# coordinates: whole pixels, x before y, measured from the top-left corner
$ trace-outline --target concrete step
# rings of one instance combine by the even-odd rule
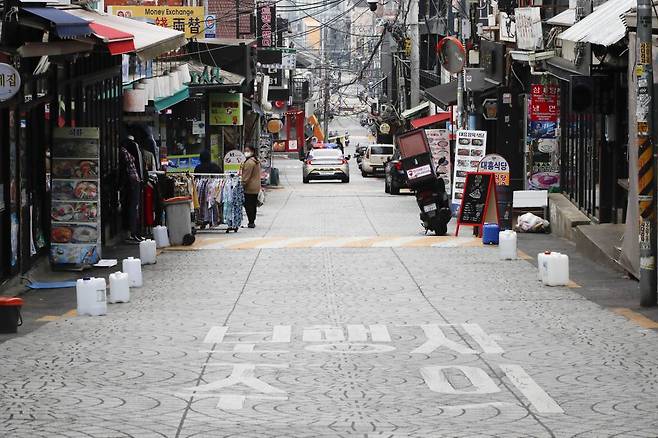
[[[573,241],[575,242],[577,250],[595,262],[603,264],[622,273],[628,273],[628,271],[620,262],[622,239],[625,227],[625,224],[592,224],[588,225],[580,225],[573,228]]]

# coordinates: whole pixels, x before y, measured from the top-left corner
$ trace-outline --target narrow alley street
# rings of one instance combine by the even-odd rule
[[[423,236],[413,195],[390,196],[383,192],[383,179],[363,178],[354,170],[351,184],[328,182],[302,183],[299,161],[278,159],[282,187],[269,191],[254,230],[242,229],[237,233],[200,232],[194,246],[164,251],[156,265],[144,268],[144,287],[133,290],[131,303],[112,305],[106,317],[67,316],[1,344],[0,436],[14,437],[161,437],[478,436],[656,436],[658,377],[657,334],[585,299],[576,289],[542,287],[529,260],[500,261],[496,247],[485,247],[467,231],[443,237]]]

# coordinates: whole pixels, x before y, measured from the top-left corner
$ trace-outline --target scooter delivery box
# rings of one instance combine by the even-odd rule
[[[437,178],[433,164],[431,152],[424,130],[418,129],[402,134],[397,137],[397,143],[401,158],[402,167],[406,174],[408,185],[411,188],[418,188],[429,183],[434,183]]]

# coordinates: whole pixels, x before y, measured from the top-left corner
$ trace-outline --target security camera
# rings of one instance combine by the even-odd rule
[[[368,4],[369,7],[372,12],[376,11],[378,6],[378,0],[367,0]]]

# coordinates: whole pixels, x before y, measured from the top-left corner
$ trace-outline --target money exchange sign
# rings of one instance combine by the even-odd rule
[[[110,6],[107,11],[113,15],[129,18],[163,27],[174,29],[185,33],[186,38],[193,38],[203,36],[205,29],[205,22],[204,7],[180,6]]]

